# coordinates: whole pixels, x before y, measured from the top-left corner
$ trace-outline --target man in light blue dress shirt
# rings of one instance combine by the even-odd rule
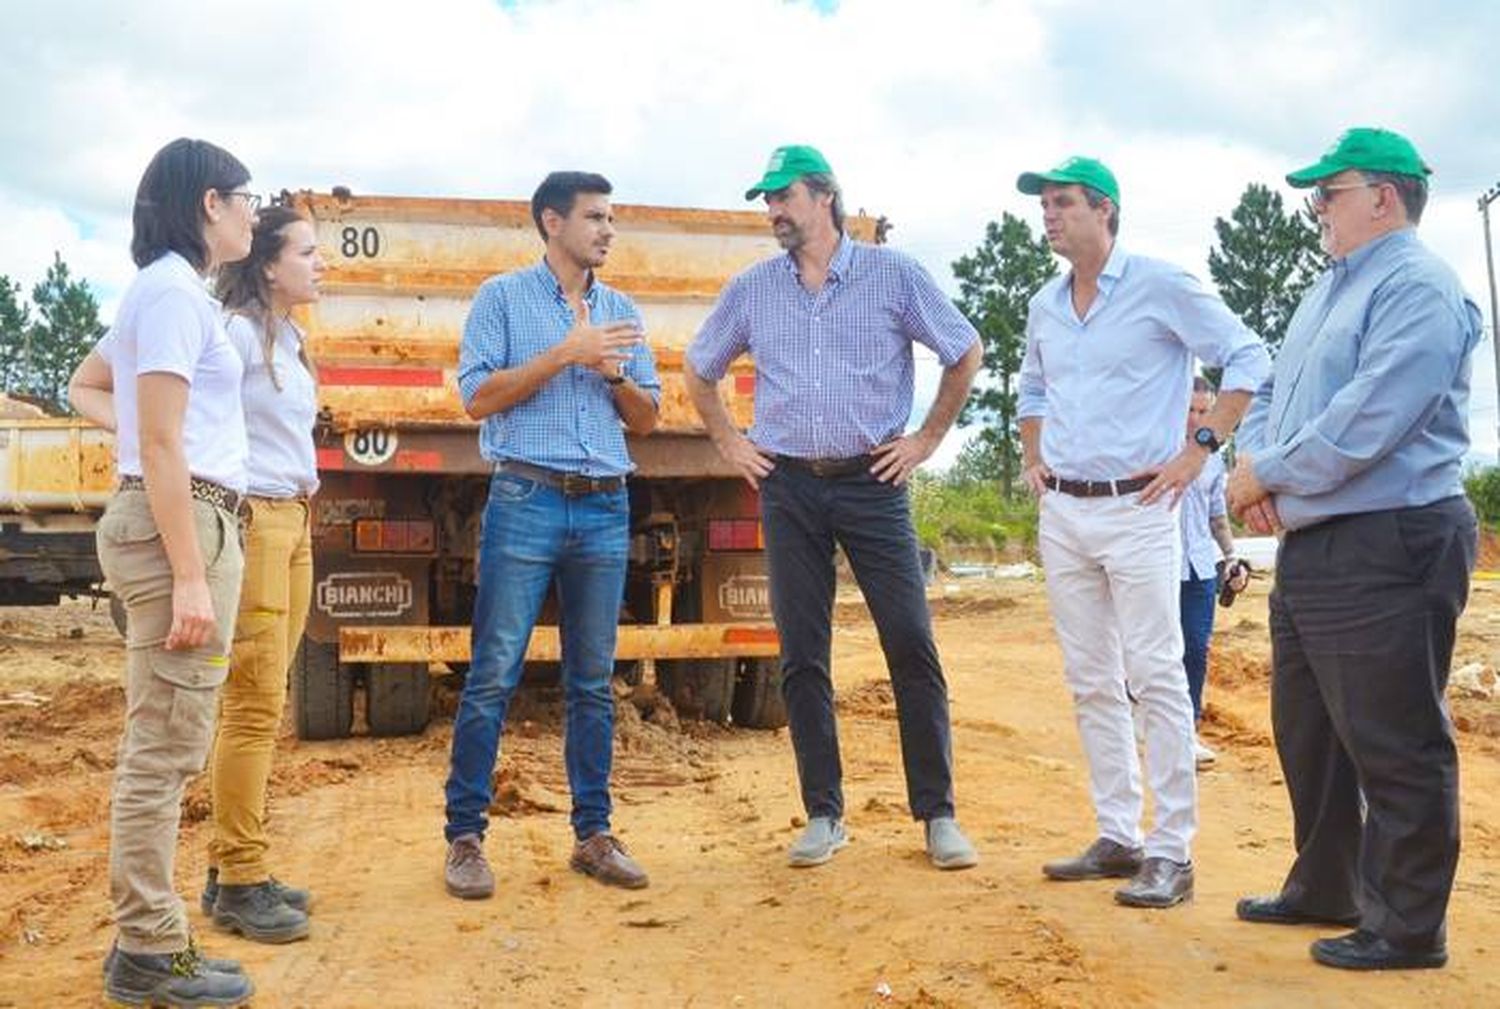
[[[525,652],[550,586],[557,584],[566,712],[564,759],[572,797],[573,869],[611,885],[640,889],[649,879],[610,831],[614,698],[611,686],[618,619],[627,571],[631,503],[625,479],[633,468],[624,434],[646,435],[655,428],[661,386],[631,298],[597,280],[593,272],[605,262],[615,233],[608,180],[593,173],[554,172],[542,182],[532,200],[533,219],[546,247],[540,263],[490,279],[480,287],[469,310],[460,350],[458,385],[468,415],[481,421],[480,453],[495,466],[482,523],[473,629],[473,658],[454,723],[446,801],[446,887],[453,896],[475,900],[492,896],[495,882],[482,848],[493,791],[492,778],[508,704],[520,682]]]
[[[1118,243],[1119,187],[1110,169],[1092,158],[1073,157],[1049,171],[1022,174],[1017,188],[1040,197],[1045,232],[1053,250],[1071,263],[1070,272],[1047,283],[1030,302],[1018,401],[1025,481],[1040,498],[1039,544],[1053,616],[1087,760],[1099,836],[1080,856],[1048,863],[1042,871],[1052,879],[1130,878],[1114,897],[1121,904],[1157,908],[1174,906],[1193,894],[1191,844],[1197,822],[1193,717],[1184,670],[1179,608],[1181,549],[1176,502],[1234,427],[1270,368],[1265,346],[1191,276],[1166,262],[1128,253]],[[1220,398],[1186,446],[1180,433],[1188,408],[1195,357],[1223,370]],[[1143,715],[1148,779],[1155,799],[1155,824],[1143,840],[1140,825],[1143,803],[1129,697],[1137,699]]]
[[[1310,187],[1330,265],[1298,305],[1272,378],[1255,396],[1229,486],[1231,509],[1257,531],[1284,530],[1271,605],[1273,728],[1294,816],[1296,859],[1278,895],[1240,900],[1236,913],[1246,921],[1356,925],[1349,935],[1315,941],[1310,952],[1320,964],[1353,969],[1436,967],[1446,962],[1445,916],[1459,851],[1457,750],[1443,696],[1476,551],[1477,523],[1462,488],[1472,350],[1481,336],[1481,316],[1453,273],[1415,234],[1427,199],[1429,170],[1408,139],[1384,129],[1348,130],[1317,163],[1286,177],[1294,187]]]
[[[932,631],[906,485],[914,468],[931,455],[958,414],[983,357],[978,334],[914,259],[887,247],[854,242],[843,230],[842,197],[829,165],[817,149],[797,144],[777,149],[747,200],[764,196],[771,226],[786,255],[763,261],[731,280],[689,349],[684,377],[691,397],[719,451],[760,493],[773,614],[781,639],[782,683],[808,827],[787,854],[793,867],[825,864],[847,842],[830,662],[836,543],[845,551],[873,616],[893,683],[910,812],[923,823],[927,856],[941,870],[975,866],[978,854],[959,829],[955,815],[947,690]],[[733,360],[748,351],[756,366],[754,424],[747,436],[734,426],[715,389]],[[913,401],[914,342],[931,348],[944,368],[935,402],[919,429],[905,433]]]

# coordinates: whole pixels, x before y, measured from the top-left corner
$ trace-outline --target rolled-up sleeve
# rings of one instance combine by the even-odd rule
[[[979,339],[977,330],[942,292],[924,267],[913,259],[902,257],[901,274],[907,285],[906,307],[903,316],[903,326],[908,336],[932,350],[945,368],[954,366]]]
[[[1227,307],[1219,297],[1205,290],[1195,277],[1185,271],[1177,271],[1162,277],[1169,290],[1166,302],[1172,314],[1172,329],[1193,354],[1208,365],[1223,369],[1219,391],[1255,392],[1270,374],[1270,355],[1260,337],[1245,326]]]
[[[496,279],[482,285],[474,298],[465,322],[461,343],[457,383],[464,406],[469,406],[482,385],[494,372],[508,367],[509,347],[508,323],[504,295]]]
[[[699,377],[706,381],[716,382],[723,378],[733,361],[749,349],[749,332],[744,303],[746,296],[744,280],[742,274],[725,286],[716,305],[700,328],[686,355],[687,363]]]
[[[1044,418],[1046,414],[1046,385],[1039,348],[1037,312],[1034,304],[1028,314],[1026,329],[1026,344],[1018,380],[1017,415],[1018,419]]]
[[[1357,366],[1352,379],[1333,396],[1324,410],[1298,430],[1289,441],[1263,450],[1252,461],[1259,482],[1271,492],[1310,496],[1333,490],[1381,459],[1415,431],[1425,426],[1453,387],[1457,374],[1479,334],[1475,319],[1462,317],[1448,297],[1430,283],[1387,284],[1372,300]]]

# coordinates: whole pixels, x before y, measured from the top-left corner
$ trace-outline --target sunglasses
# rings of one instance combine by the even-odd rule
[[[1311,189],[1308,199],[1310,204],[1315,208],[1327,206],[1332,200],[1333,195],[1341,191],[1376,187],[1380,183],[1364,182],[1331,186],[1320,184],[1316,185]]]

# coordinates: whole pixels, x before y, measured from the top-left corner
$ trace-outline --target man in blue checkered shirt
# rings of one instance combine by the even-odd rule
[[[632,300],[595,279],[593,271],[604,263],[615,233],[607,179],[591,173],[556,172],[544,180],[531,201],[534,221],[547,247],[542,261],[530,268],[491,278],[476,293],[462,337],[458,381],[466,411],[481,422],[480,453],[495,466],[483,520],[473,623],[472,661],[455,721],[446,798],[446,887],[465,900],[492,896],[495,881],[482,850],[500,734],[509,702],[519,683],[527,645],[550,584],[558,584],[566,709],[565,762],[572,795],[573,868],[608,884],[632,888],[646,887],[648,877],[609,830],[614,701],[610,685],[627,565],[630,507],[624,479],[632,469],[624,434],[646,435],[656,426],[660,389],[653,358],[644,341],[640,315]]]
[[[925,826],[926,853],[939,869],[961,869],[977,864],[977,854],[955,821],[947,689],[932,633],[906,486],[912,471],[931,455],[956,418],[983,358],[978,335],[918,263],[893,249],[854,242],[844,233],[841,194],[827,161],[812,147],[790,146],[775,150],[764,176],[745,196],[765,198],[771,228],[787,254],[758,264],[731,280],[687,353],[686,386],[720,453],[760,492],[774,617],[781,639],[782,684],[808,824],[788,853],[791,866],[823,865],[847,842],[830,665],[835,543],[844,548],[877,626],[895,693],[910,810]],[[748,436],[735,428],[715,389],[733,360],[751,353],[756,369],[755,420]],[[905,434],[913,399],[914,341],[933,350],[944,368],[936,401],[918,430]]]

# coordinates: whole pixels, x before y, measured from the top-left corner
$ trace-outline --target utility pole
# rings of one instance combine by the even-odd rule
[[[1491,203],[1500,198],[1500,182],[1496,184],[1478,198],[1478,206],[1482,215],[1485,235],[1485,246],[1490,302],[1490,334],[1496,361],[1497,407],[1500,407],[1500,309],[1497,309],[1497,287],[1491,235],[1489,207]],[[1497,417],[1497,430],[1500,430],[1500,417]]]

